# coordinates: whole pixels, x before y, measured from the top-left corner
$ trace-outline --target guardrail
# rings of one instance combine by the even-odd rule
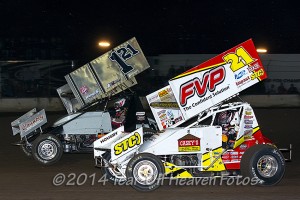
[[[39,110],[44,109],[47,111],[64,111],[65,109],[60,99],[61,98],[3,98],[1,99],[0,100],[0,112],[27,112],[32,109],[36,108]]]
[[[34,108],[40,109],[44,109],[47,111],[64,111],[65,109],[59,97],[55,98],[0,98],[0,112],[26,112]],[[268,108],[281,107],[300,107],[300,95],[244,95],[240,97],[245,101],[249,103],[254,107]],[[145,97],[140,97],[141,102],[145,110],[149,112],[150,108]]]

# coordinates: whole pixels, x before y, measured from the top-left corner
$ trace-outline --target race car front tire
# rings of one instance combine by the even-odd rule
[[[33,143],[32,150],[32,154],[34,159],[41,164],[46,165],[51,165],[56,163],[61,159],[63,152],[63,147],[61,141],[55,136],[51,134],[43,134],[36,138]]]
[[[25,144],[22,144],[20,147],[20,148],[25,155],[30,158],[31,156],[32,158],[32,146],[29,146]]]
[[[138,191],[146,192],[155,190],[156,189],[161,185],[161,181],[163,181],[164,169],[164,167],[162,161],[156,156],[152,154],[148,153],[142,153],[135,155],[129,162],[126,169],[127,184],[129,182],[131,186]]]
[[[266,186],[270,186],[275,185],[279,183],[283,177],[285,172],[285,161],[284,157],[280,151],[280,150],[270,145],[264,144],[259,144],[251,147],[245,152],[242,158],[241,163],[241,173],[244,177],[248,177],[252,179],[254,178],[257,185]]]

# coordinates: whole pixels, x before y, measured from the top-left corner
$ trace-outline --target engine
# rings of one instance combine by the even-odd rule
[[[63,141],[64,151],[66,152],[81,151],[88,150],[86,151],[91,151],[93,148],[93,142],[97,139],[97,135],[93,134],[67,134],[69,135],[64,135],[64,143]]]
[[[177,166],[200,166],[201,164],[201,154],[188,154],[186,155],[172,155],[170,158],[170,162],[176,165]],[[191,173],[195,175],[200,173],[201,169],[202,168],[187,168],[187,170]]]

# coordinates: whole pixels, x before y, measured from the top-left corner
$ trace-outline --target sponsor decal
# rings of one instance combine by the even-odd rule
[[[223,162],[237,162],[239,161],[241,156],[241,152],[235,151],[231,151],[229,152],[225,152],[227,153],[223,154],[222,158]]]
[[[167,90],[163,90],[159,92],[158,95],[160,98],[161,98],[169,94]]]
[[[235,79],[237,80],[244,76],[246,74],[246,70],[243,70],[241,71],[237,74],[235,74]]]
[[[83,85],[80,89],[80,93],[82,94],[86,94],[88,91],[88,87],[84,85],[84,87]]]
[[[177,103],[178,102],[152,102],[151,104],[150,102],[150,107],[164,109],[179,109],[179,107]]]
[[[144,121],[146,119],[145,112],[136,112],[136,116],[138,121]]]
[[[158,98],[158,94],[156,93],[152,96],[150,96],[148,101],[151,102],[154,100],[156,100]]]
[[[253,71],[253,73],[251,75],[251,80],[253,80],[260,77],[264,75],[264,71],[265,70],[261,69],[257,71]]]
[[[117,135],[117,132],[116,132],[111,135],[105,136],[107,137],[102,137],[100,141],[100,143],[106,142],[108,140],[112,138]]]
[[[244,123],[247,124],[253,124],[253,120],[244,120]]]
[[[172,111],[171,110],[167,110],[167,114],[168,118],[173,119],[174,119],[174,115]]]
[[[245,125],[244,128],[248,129],[252,129],[252,125]]]
[[[262,67],[257,63],[253,64],[255,65],[250,66],[247,68],[250,73],[254,71],[259,69],[260,68]]]
[[[178,116],[180,117],[174,119],[174,122],[177,123],[183,120],[182,116]]]
[[[240,149],[244,149],[243,150],[247,148],[247,144],[241,144],[240,147]],[[244,152],[240,152],[240,154],[244,154]]]
[[[183,137],[179,139],[178,140],[178,151],[181,152],[187,152],[200,151],[200,138],[197,137],[190,134],[188,134]]]
[[[241,80],[236,82],[236,85],[239,86],[243,85],[248,82],[250,81],[250,77],[248,75],[247,77]]]
[[[107,88],[109,88],[122,81],[121,80],[120,78],[118,79],[113,81],[107,84]]]
[[[139,133],[137,132],[135,132],[132,136],[118,143],[114,146],[114,153],[115,155],[119,155],[124,152],[125,152],[130,148],[132,148],[140,144],[141,142],[141,137]]]
[[[86,100],[90,98],[92,98],[98,94],[100,93],[98,89],[96,91],[90,94],[85,97]]]
[[[42,121],[43,123],[44,116],[42,115],[40,115],[38,116],[31,121],[25,124],[22,124],[20,128],[21,128],[23,132],[25,132],[35,126],[41,123]]]
[[[202,80],[201,80],[197,77],[193,79],[188,81],[180,86],[180,92],[179,96],[180,100],[180,104],[181,106],[185,106],[187,104],[187,100],[193,96],[194,96],[196,92],[198,96],[201,97],[205,96],[207,89],[212,92],[216,89],[216,86],[220,84],[224,81],[226,72],[225,73],[225,68],[222,66],[219,67],[209,71],[204,74]]]
[[[245,114],[244,119],[252,119],[254,117],[250,115],[246,115]]]
[[[245,115],[252,115],[252,109],[248,108],[245,110]]]
[[[167,120],[167,115],[165,113],[161,113],[163,114],[159,115],[160,120],[162,121]]]
[[[165,86],[165,87],[151,94],[146,96],[148,102],[154,117],[158,124],[159,131],[160,130],[162,130],[175,124],[178,123],[184,119],[182,115],[182,113],[171,88],[171,86]]]
[[[166,111],[167,110],[162,110],[158,112],[157,111],[157,115],[161,115],[165,113]]]

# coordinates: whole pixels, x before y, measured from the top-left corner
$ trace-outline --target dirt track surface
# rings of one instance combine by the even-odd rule
[[[93,154],[64,154],[60,162],[52,166],[45,167],[40,165],[33,160],[25,156],[18,147],[10,145],[19,140],[19,136],[12,136],[10,123],[21,115],[17,114],[7,113],[0,114],[1,136],[0,142],[1,146],[0,156],[1,160],[0,171],[0,199],[123,199],[121,200],[130,199],[182,199],[186,200],[191,199],[232,199],[286,199],[300,199],[300,174],[299,143],[300,127],[299,118],[300,108],[295,109],[254,109],[261,128],[264,134],[275,142],[280,146],[286,146],[291,142],[293,145],[293,161],[286,164],[286,173],[284,178],[279,185],[271,187],[245,186],[238,186],[234,185],[228,186],[225,181],[222,185],[209,186],[208,184],[189,186],[171,186],[167,183],[155,191],[148,193],[137,192],[129,186],[114,186],[108,183],[104,184],[97,181],[101,178],[100,170],[94,167]],[[62,172],[67,177],[63,184],[56,187],[53,183],[54,176]],[[55,113],[47,113],[49,124],[62,115]]]

